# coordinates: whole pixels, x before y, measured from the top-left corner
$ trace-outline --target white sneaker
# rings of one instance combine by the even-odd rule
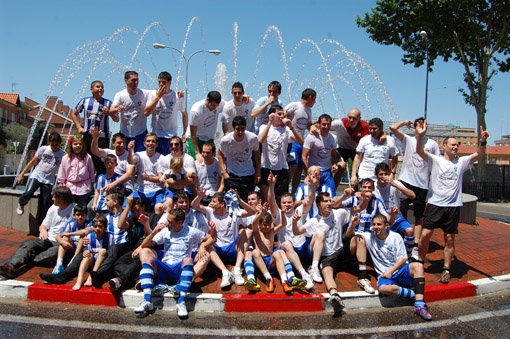
[[[154,307],[152,303],[148,301],[142,301],[142,302],[138,307],[134,309],[134,313],[150,313],[154,312]]]
[[[230,272],[226,274],[223,274],[222,279],[220,286],[221,288],[225,288],[231,285],[232,283],[232,275]]]
[[[420,260],[419,255],[419,248],[417,247],[413,247],[411,252],[410,259],[412,259],[414,261],[418,261]]]
[[[16,210],[16,211],[18,215],[22,215],[24,212],[24,207],[22,206],[18,203]]]
[[[320,283],[324,282],[323,281],[322,276],[321,278],[320,269],[319,271],[318,267],[311,267],[308,272],[311,276],[315,282]]]
[[[177,313],[179,318],[181,319],[185,319],[188,317],[188,313],[185,302],[181,302],[176,305],[177,307]]]
[[[233,270],[232,273],[233,279],[235,282],[235,284],[239,286],[243,286],[244,284],[244,279],[241,271]]]
[[[311,290],[314,286],[313,280],[309,273],[305,273],[302,275],[302,279],[303,279],[308,283],[305,285],[305,289],[307,290]]]
[[[362,289],[367,293],[372,294],[376,293],[375,292],[374,288],[372,287],[370,281],[367,279],[359,279],[357,282],[358,286]]]

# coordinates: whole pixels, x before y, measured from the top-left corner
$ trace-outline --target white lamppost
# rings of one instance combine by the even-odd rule
[[[424,115],[425,121],[427,118],[427,110],[428,92],[428,84],[429,64],[429,52],[428,50],[429,46],[427,37],[427,33],[424,29],[419,33],[422,38],[426,39],[426,79],[425,94],[425,98]]]
[[[195,54],[202,53],[210,53],[216,55],[218,55],[222,52],[219,50],[200,50],[193,52],[187,59],[186,57],[182,51],[172,46],[169,46],[158,43],[154,43],[153,46],[156,49],[166,48],[174,50],[180,53],[183,58],[184,58],[185,62],[185,109],[187,112],[188,90],[188,65],[190,60]]]

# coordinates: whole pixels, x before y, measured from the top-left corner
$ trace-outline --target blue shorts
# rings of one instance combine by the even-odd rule
[[[310,249],[311,237],[310,238],[306,238],[306,240],[304,244],[298,247],[294,247],[295,252],[297,253],[299,258],[301,262],[305,267],[309,265],[306,265],[312,262],[312,253]]]
[[[176,284],[180,279],[182,268],[182,261],[178,263],[171,265],[161,261],[161,260],[155,258],[154,261],[156,267],[157,273],[155,278],[154,285],[161,283],[170,284]]]
[[[145,150],[144,141],[145,136],[148,132],[146,129],[144,132],[134,137],[127,137],[126,135],[126,149],[127,151],[127,147],[130,141],[135,141],[135,144],[133,152],[141,152]]]
[[[378,288],[383,285],[395,285],[403,287],[412,287],[414,284],[413,280],[411,276],[409,268],[409,264],[407,264],[401,268],[398,272],[393,275],[390,279],[386,278],[379,277],[377,286]]]
[[[215,251],[223,262],[225,264],[234,264],[236,260],[237,254],[236,247],[237,237],[233,242],[228,245],[222,247],[215,245],[213,245]]]
[[[158,145],[156,149],[156,151],[165,156],[169,154],[170,152],[170,148],[169,144],[170,138],[160,137],[158,137]]]
[[[164,191],[162,190],[157,190],[159,191],[148,193],[148,194],[137,191],[134,191],[132,196],[135,198],[140,198],[145,204],[149,204],[153,211],[155,205],[158,203],[163,203],[165,202],[165,198]]]
[[[269,272],[273,271],[272,270],[270,266],[272,257],[272,255],[268,256],[261,256],[264,261],[265,265]]]
[[[292,143],[288,145],[287,153],[287,157],[288,165],[297,165],[299,169],[300,168],[303,168],[302,155],[303,147],[304,146],[296,142]]]
[[[323,185],[327,187],[332,199],[335,197],[336,193],[336,188],[334,183],[334,179],[332,175],[331,170],[324,170],[326,171],[321,170],[321,174],[320,185],[323,186]]]
[[[409,228],[413,228],[413,227],[409,222],[408,220],[402,217],[395,221],[389,228],[392,231],[402,234],[404,234],[405,230]]]

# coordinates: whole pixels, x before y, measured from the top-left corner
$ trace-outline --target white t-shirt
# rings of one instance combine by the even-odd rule
[[[188,212],[185,217],[183,224],[185,226],[192,227],[201,231],[205,233],[208,233],[210,229],[205,218],[203,214],[191,208],[189,208]],[[168,212],[165,212],[159,219],[157,224],[166,223],[168,219]],[[200,244],[201,243],[194,243],[193,246],[192,251],[197,252]]]
[[[270,108],[274,105],[279,105],[283,107],[284,107],[283,103],[278,99],[277,102],[267,106],[265,110],[258,116],[252,119],[252,121],[251,125],[252,126],[248,125],[248,130],[257,134],[259,131],[260,126],[263,124],[267,124],[269,120],[269,116],[268,112]],[[264,105],[268,100],[268,96],[266,96],[259,98],[255,103],[254,108],[260,107]]]
[[[115,94],[112,105],[117,106],[121,105],[125,107],[124,111],[120,112],[120,132],[124,134],[128,137],[134,137],[143,133],[147,128],[146,124],[147,118],[144,114],[144,110],[147,100],[148,90],[143,90],[137,89],[137,94],[131,95],[128,93],[127,89],[123,89]]]
[[[190,112],[189,123],[188,129],[186,135],[191,137],[190,126],[197,126],[197,138],[203,141],[214,139],[217,128],[219,114],[220,115],[226,102],[222,101],[215,110],[211,111],[207,108],[206,103],[205,99],[193,104]]]
[[[325,137],[320,136],[322,135],[317,136],[310,134],[306,137],[303,147],[310,150],[308,154],[308,163],[309,167],[314,166],[319,166],[321,171],[330,170],[331,168],[331,151],[336,149],[337,141],[336,136],[330,133]]]
[[[237,239],[239,226],[242,218],[236,218],[235,221],[231,217],[228,212],[223,216],[218,216],[213,213],[213,209],[209,207],[205,207],[206,211],[206,219],[213,222],[216,226],[217,236],[216,246],[223,247],[229,245]]]
[[[138,176],[137,177],[138,191],[145,194],[155,192],[159,190],[163,190],[165,186],[161,183],[156,183],[148,181],[142,179],[142,175],[145,173],[150,176],[158,176],[158,171],[160,171],[160,160],[163,156],[157,152],[150,158],[145,151],[134,153],[138,157],[137,166],[136,164]]]
[[[233,133],[230,133],[222,138],[220,142],[219,149],[223,154],[225,158],[227,172],[232,173],[238,176],[246,176],[253,175],[255,171],[252,160],[252,152],[258,150],[259,150],[259,144],[257,136],[253,133],[246,131],[243,140],[238,142],[234,138]]]
[[[355,151],[358,152],[363,153],[363,158],[358,170],[358,180],[369,178],[375,181],[377,179],[375,175],[375,168],[378,163],[388,163],[389,158],[398,155],[398,150],[395,144],[394,138],[388,135],[385,144],[380,145],[378,140],[369,135],[365,135],[360,141]]]
[[[214,157],[213,164],[208,165],[203,162],[202,163],[195,161],[196,172],[198,177],[199,186],[204,188],[206,190],[206,194],[210,196],[217,192],[220,185],[220,179],[222,175],[220,166],[218,160]]]
[[[374,233],[370,232],[361,233],[364,238],[366,246],[372,258],[376,272],[380,275],[392,267],[396,263],[399,258],[405,258],[407,261],[407,255],[404,243],[401,235],[395,232],[388,231],[388,237],[384,240],[379,239]]]
[[[76,204],[72,202],[69,206],[64,209],[60,209],[57,205],[51,205],[42,223],[48,231],[48,240],[52,241],[56,241],[56,236],[62,232],[66,225],[72,218],[73,210]]]
[[[192,156],[186,153],[182,153],[183,163],[183,168],[187,173],[191,173],[192,172],[196,173],[195,161]],[[164,172],[170,168],[170,162],[173,157],[171,153],[165,156],[162,155],[159,161],[160,165],[160,172]]]
[[[129,164],[127,160],[127,156],[128,152],[126,150],[122,155],[118,156],[114,150],[108,149],[104,149],[105,153],[108,155],[115,155],[117,159],[117,165],[113,171],[121,176],[125,174],[128,168],[133,167],[135,166],[130,164]],[[124,183],[124,184],[126,188],[132,191],[134,190],[134,178],[133,178]]]
[[[338,147],[340,147],[349,150],[355,150],[358,145],[357,141],[353,139],[346,129],[344,124],[343,123],[342,119],[337,119],[332,121],[331,127],[331,131],[335,131],[336,133],[337,138],[338,142]],[[358,136],[361,136],[361,133],[359,133]]]
[[[176,232],[171,232],[166,228],[162,230],[153,237],[153,241],[157,244],[164,244],[164,255],[162,261],[170,265],[173,265],[181,262],[185,258],[191,258],[193,247],[200,244],[206,236],[207,234],[195,228],[183,225],[182,231]]]
[[[375,183],[375,189],[373,193],[376,197],[382,201],[387,211],[391,211],[391,207],[397,207],[399,210],[399,212],[394,220],[397,220],[403,216],[400,213],[400,203],[400,199],[404,199],[408,197],[389,183],[384,187],[379,185],[377,180]],[[397,180],[394,180],[396,184],[401,187],[405,187]]]
[[[178,112],[184,110],[184,98],[179,98],[175,91],[171,91],[170,93],[166,94],[159,100],[153,113],[152,114],[152,123],[151,121],[152,130],[158,137],[169,138],[177,135],[178,125]],[[148,92],[147,103],[151,103],[156,97],[156,90],[152,90]]]
[[[293,222],[292,218],[295,211],[294,212],[285,215],[286,219],[286,227],[278,232],[278,242],[280,247],[283,242],[288,241],[292,242],[293,247],[299,247],[303,245],[306,241],[306,237],[304,234],[298,235],[293,234],[292,224]],[[301,204],[296,210],[301,215],[301,219],[298,222],[298,226],[300,226],[306,222],[308,214],[302,214],[303,207]],[[281,209],[278,209],[278,218],[275,218],[275,224],[280,223],[281,215]]]
[[[324,248],[323,249],[322,256],[328,256],[343,248],[342,237],[342,232],[343,226],[350,223],[350,214],[348,210],[342,209],[337,209],[332,211],[328,217],[323,217],[319,215],[307,221],[303,226],[306,230],[306,236],[311,237],[318,230],[325,232]]]
[[[228,131],[232,133],[232,120],[237,116],[243,116],[246,120],[246,126],[250,126],[251,120],[251,112],[255,104],[255,103],[251,98],[248,103],[243,102],[238,106],[235,105],[233,100],[228,101],[224,106],[221,117],[221,122],[228,125]]]
[[[451,207],[462,206],[462,178],[465,171],[472,167],[471,160],[471,155],[456,158],[452,161],[449,161],[442,157],[429,154],[428,157],[428,163],[431,168],[431,172],[428,195],[427,199],[427,203],[443,207]]]
[[[262,144],[262,148],[261,167],[274,170],[288,169],[287,158],[287,147],[290,141],[291,143],[294,137],[292,132],[288,126],[277,126],[279,127],[270,126],[266,139]],[[259,137],[263,132],[267,125],[264,124],[260,126],[259,133]]]
[[[50,146],[42,146],[36,151],[35,155],[39,160],[36,166],[29,177],[39,181],[40,183],[53,185],[55,182],[56,175],[60,165],[62,158],[66,153],[61,149],[59,149],[55,152],[53,152]]]
[[[306,107],[300,102],[290,102],[285,108],[286,113],[289,115],[286,117],[292,120],[292,126],[299,132],[302,137],[304,134],[307,129],[308,123],[311,122],[312,116],[312,111],[310,107]]]
[[[411,185],[424,189],[428,189],[429,183],[429,174],[430,170],[428,164],[417,154],[416,149],[417,142],[415,137],[404,134],[404,138],[401,142],[402,148],[404,152],[402,167],[399,179]],[[439,146],[435,140],[429,138],[425,138],[425,143],[424,148],[427,153],[437,155],[435,156],[440,156]]]

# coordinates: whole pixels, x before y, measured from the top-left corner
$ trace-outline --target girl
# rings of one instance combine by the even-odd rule
[[[87,154],[84,142],[81,137],[72,135],[68,140],[69,144],[67,151],[67,155],[62,158],[57,177],[57,182],[62,186],[66,186],[71,190],[73,197],[73,201],[77,203],[88,203],[92,195],[95,178],[94,168],[91,156]]]

